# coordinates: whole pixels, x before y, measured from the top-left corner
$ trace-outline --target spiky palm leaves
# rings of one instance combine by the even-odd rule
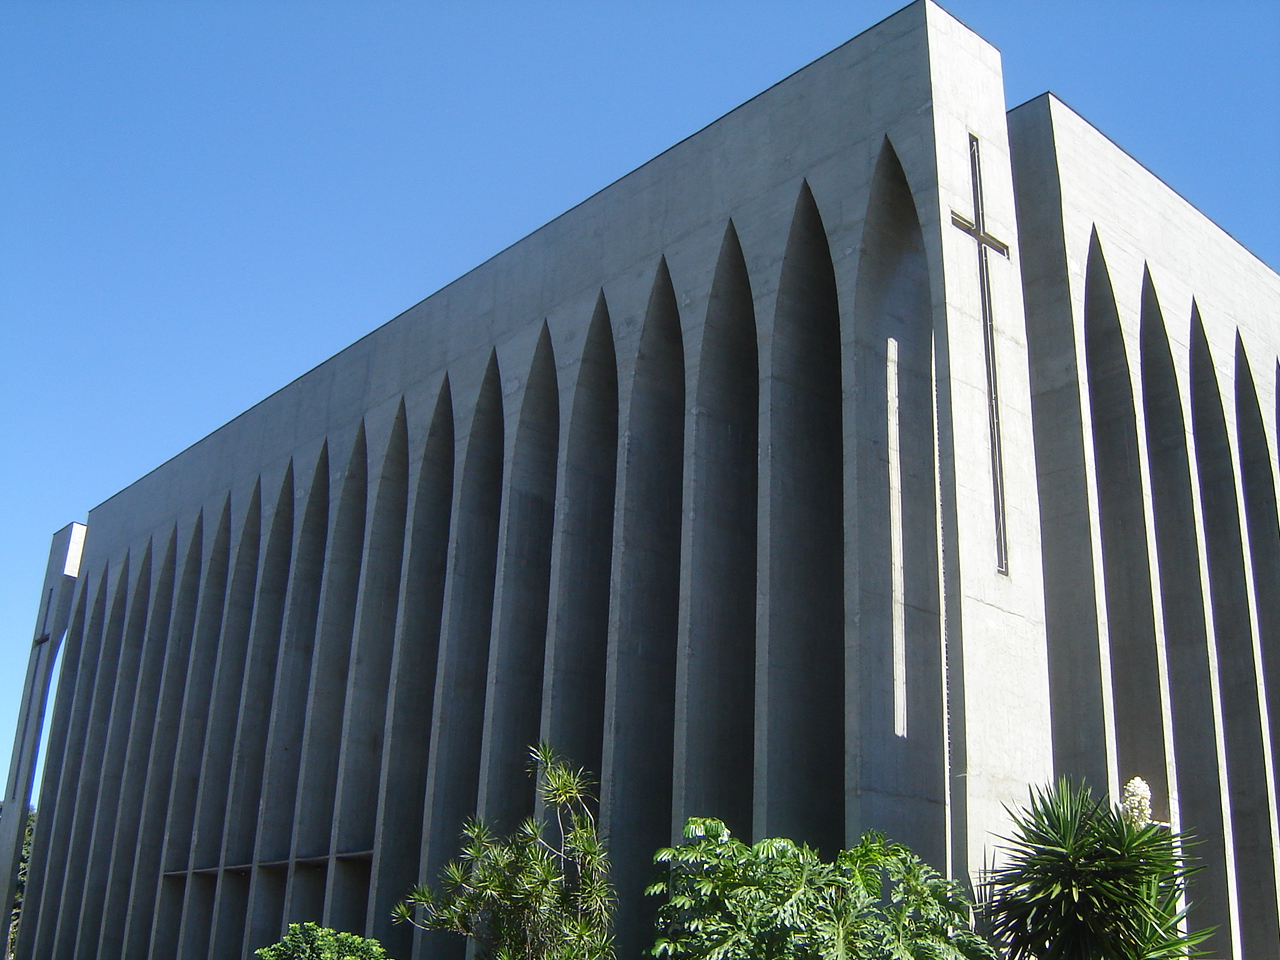
[[[477,820],[464,825],[462,854],[444,868],[438,893],[420,885],[396,909],[396,918],[426,929],[456,932],[474,940],[483,960],[613,960],[611,928],[613,900],[606,849],[598,834],[588,776],[555,755],[549,746],[541,743],[530,752],[547,818],[528,818],[511,837],[499,838]]]
[[[1186,933],[1182,901],[1189,869],[1181,851],[1188,841],[1161,824],[1128,818],[1103,800],[1095,800],[1086,787],[1074,788],[1061,780],[1052,790],[1033,790],[1026,810],[1013,814],[1014,834],[1006,843],[1007,861],[988,878],[988,902],[984,908],[992,936],[1007,947],[1011,960],[1165,960],[1201,956],[1195,949],[1212,931]]]

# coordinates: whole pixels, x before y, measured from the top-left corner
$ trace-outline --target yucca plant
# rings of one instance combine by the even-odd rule
[[[464,826],[462,853],[444,868],[439,890],[418,886],[395,910],[395,918],[427,930],[453,931],[471,940],[481,960],[612,960],[614,955],[611,929],[614,904],[607,853],[598,831],[590,780],[584,770],[576,770],[544,743],[531,749],[532,769],[538,779],[538,792],[548,816],[528,818],[511,837],[496,837],[482,822],[472,820]]]
[[[1063,779],[1049,790],[1032,789],[1026,810],[1010,813],[1014,823],[1014,835],[1006,840],[1004,865],[989,874],[983,911],[989,935],[1004,945],[1011,960],[1172,960],[1205,956],[1196,949],[1213,930],[1186,931],[1185,880],[1196,868],[1189,866],[1184,853],[1190,839],[1132,812],[1133,803],[1116,810],[1104,799],[1095,799],[1086,786],[1073,787]]]

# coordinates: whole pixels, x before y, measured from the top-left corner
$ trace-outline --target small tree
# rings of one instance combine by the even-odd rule
[[[993,949],[970,928],[971,906],[958,883],[943,878],[905,847],[870,832],[852,849],[841,852],[832,863],[823,862],[814,850],[777,837],[750,846],[734,838],[720,820],[691,818],[683,831],[690,843],[657,852],[655,861],[668,867],[667,876],[650,887],[648,893],[668,898],[659,911],[659,934],[652,954],[674,960],[904,960],[996,960]]]
[[[1004,943],[1012,960],[1170,960],[1202,956],[1196,949],[1213,931],[1186,932],[1185,883],[1191,871],[1182,853],[1189,840],[1150,819],[1141,781],[1129,783],[1123,805],[1116,810],[1103,800],[1095,800],[1086,787],[1072,788],[1064,779],[1048,791],[1032,790],[1026,810],[1012,814],[1015,834],[1008,840],[1006,865],[992,872],[988,880],[989,902],[983,907],[991,935]]]
[[[538,778],[538,793],[549,817],[527,819],[510,838],[497,838],[478,820],[464,826],[462,854],[444,868],[439,893],[420,885],[396,909],[396,918],[424,929],[456,932],[475,942],[481,960],[613,960],[611,926],[614,903],[607,854],[598,831],[590,782],[584,770],[575,770],[545,743],[531,749],[532,767]]]
[[[18,930],[24,897],[37,811],[28,806],[15,889],[15,895],[10,915],[5,957],[11,957],[15,954]]]
[[[255,955],[263,960],[389,960],[379,942],[346,932],[340,932],[308,922],[303,924],[290,924],[284,938],[276,944],[256,950]]]

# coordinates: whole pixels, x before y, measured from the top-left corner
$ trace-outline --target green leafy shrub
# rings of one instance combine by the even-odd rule
[[[8,929],[7,950],[6,956],[12,957],[16,951],[18,929],[24,897],[37,811],[29,807],[27,813],[18,871],[15,888],[15,895],[11,910]]]
[[[749,845],[735,839],[720,820],[691,818],[683,830],[688,843],[658,852],[654,860],[667,867],[667,875],[649,888],[648,893],[668,898],[659,910],[659,934],[652,954],[672,960],[937,960],[996,960],[993,949],[970,928],[971,905],[958,883],[943,878],[905,847],[870,832],[855,847],[840,853],[832,863],[824,862],[813,849],[777,837]]]
[[[474,941],[480,960],[612,960],[614,953],[611,931],[614,902],[607,852],[598,832],[589,780],[583,770],[575,770],[544,743],[530,750],[540,796],[548,815],[546,819],[528,818],[511,837],[497,838],[478,820],[464,826],[462,853],[444,868],[439,892],[420,885],[396,909],[396,919],[426,930],[452,931]]]
[[[1125,803],[1116,810],[1103,799],[1095,800],[1086,787],[1073,788],[1064,780],[1048,791],[1032,790],[1026,810],[1012,814],[1015,830],[1007,843],[1005,864],[990,874],[983,911],[992,936],[1004,944],[1012,960],[1166,960],[1202,956],[1196,949],[1213,931],[1185,932],[1185,882],[1192,871],[1182,853],[1189,841],[1163,824],[1152,822],[1140,791],[1127,790]]]
[[[290,924],[284,938],[276,944],[259,949],[254,953],[262,960],[389,960],[379,942],[350,933],[337,931],[308,922],[303,924]]]

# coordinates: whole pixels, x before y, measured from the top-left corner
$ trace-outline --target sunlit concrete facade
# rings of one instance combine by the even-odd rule
[[[621,902],[618,935],[628,958],[645,938],[650,857],[689,815],[719,815],[741,836],[789,835],[831,851],[878,827],[953,876],[976,880],[1027,787],[1066,773],[1114,793],[1133,774],[1153,782],[1158,811],[1206,840],[1194,897],[1224,956],[1265,958],[1277,939],[1275,731],[1280,547],[1275,498],[1280,279],[1050,95],[1006,113],[998,52],[935,5],[920,0],[758,96],[381,327],[91,511],[73,582],[58,539],[54,630],[40,626],[6,809],[30,794],[29,727],[38,729],[53,646],[62,650],[19,957],[241,957],[305,918],[380,937],[395,957],[459,957],[458,944],[390,926],[390,906],[453,855],[465,816],[509,827],[535,808],[525,751],[540,736],[598,775]]]

